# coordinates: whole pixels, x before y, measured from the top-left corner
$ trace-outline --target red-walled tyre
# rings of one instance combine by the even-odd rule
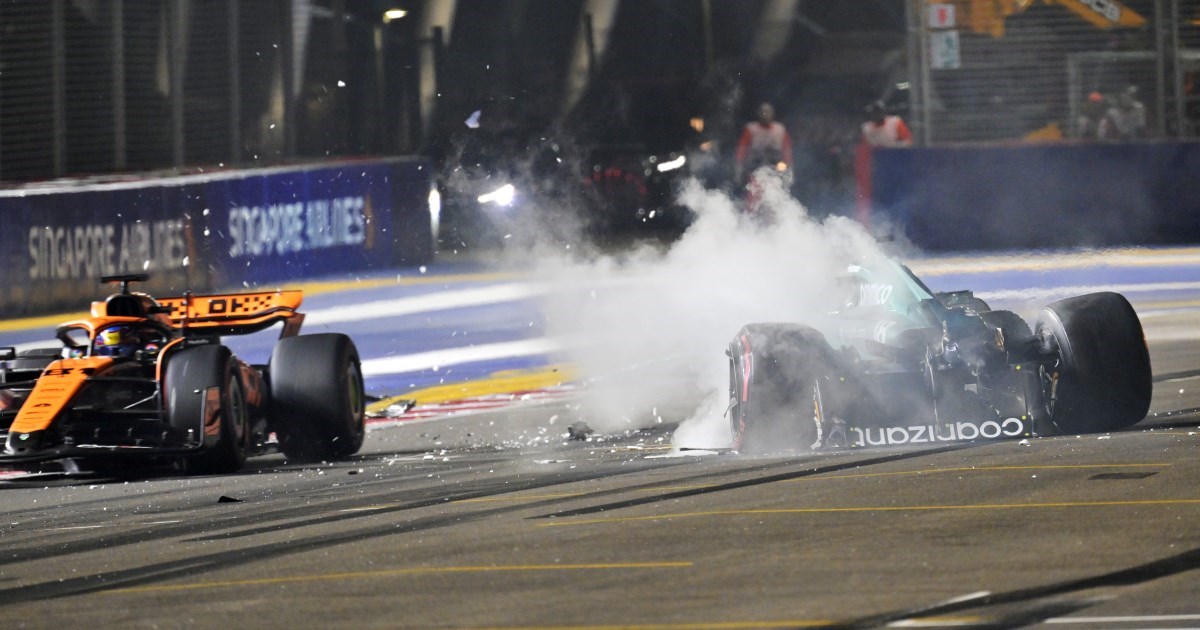
[[[730,406],[729,413],[734,450],[745,453],[765,453],[786,450],[806,450],[814,447],[821,435],[821,397],[817,384],[832,352],[823,336],[812,328],[790,324],[750,324],[743,327],[731,342],[728,353],[730,361]]]

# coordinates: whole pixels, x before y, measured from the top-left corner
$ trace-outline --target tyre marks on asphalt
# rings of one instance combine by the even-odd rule
[[[1096,604],[1096,599],[1084,596],[1088,590],[1132,587],[1200,569],[1200,547],[1174,555],[1106,573],[1000,592],[995,592],[916,609],[883,613],[837,624],[830,627],[845,630],[854,630],[891,626],[903,620],[927,618],[960,614],[983,609],[1017,605],[1025,609],[1005,613],[1002,617],[989,619],[985,626],[1002,628],[1021,627],[1060,616]]]
[[[655,496],[639,497],[610,503],[557,512],[532,518],[542,519],[565,518],[606,512],[690,497],[797,479],[812,476],[923,457],[951,452],[980,446],[972,443],[962,443],[924,450],[905,452],[816,466],[811,468],[719,484],[674,491]]]
[[[0,605],[25,601],[54,599],[123,588],[149,586],[173,580],[194,580],[206,574],[341,545],[439,529],[496,518],[530,510],[544,510],[572,501],[592,501],[663,486],[663,480],[604,489],[582,494],[545,492],[580,482],[615,479],[652,470],[678,468],[681,473],[670,486],[797,466],[796,458],[769,462],[746,460],[734,466],[695,474],[690,470],[693,458],[650,459],[643,457],[628,459],[623,456],[585,468],[552,468],[533,476],[526,471],[481,479],[472,469],[490,464],[466,457],[457,459],[458,469],[438,468],[442,483],[414,488],[398,477],[422,479],[434,468],[417,465],[410,471],[363,482],[339,483],[331,490],[328,477],[297,488],[261,491],[267,494],[218,508],[205,506],[175,514],[181,523],[149,527],[97,531],[61,532],[53,539],[26,531],[26,546],[6,549],[9,582],[16,580],[12,567],[18,563],[135,546],[142,548],[177,539],[189,542],[248,540],[247,546],[86,575],[74,575],[60,580],[50,576],[40,581],[0,589]],[[965,448],[971,445],[953,446],[881,457],[857,458],[835,468],[860,467]],[[833,467],[818,467],[751,480],[711,486],[709,492],[826,471]],[[528,490],[540,495],[564,494],[526,502],[504,503],[471,501],[490,497],[515,496]],[[431,515],[414,515],[400,521],[393,517],[436,506],[456,506]],[[254,544],[254,538],[292,531],[288,540]],[[686,492],[650,497],[653,502],[702,492]],[[321,525],[342,524],[335,533],[321,533]],[[322,510],[314,515],[310,499],[320,498]],[[368,459],[348,463],[349,467],[371,466]],[[274,508],[285,495],[293,498],[286,506]],[[346,511],[363,505],[378,508],[367,511]],[[347,523],[364,523],[361,527],[343,528]],[[71,533],[82,534],[82,538],[61,538]],[[338,467],[323,469],[336,474]],[[568,447],[563,457],[572,456]]]

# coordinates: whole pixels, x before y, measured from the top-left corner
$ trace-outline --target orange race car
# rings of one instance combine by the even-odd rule
[[[0,347],[0,439],[4,443],[0,466],[64,473],[128,470],[129,463],[180,463],[187,472],[203,474],[236,472],[248,456],[267,453],[272,432],[288,460],[308,462],[347,457],[359,451],[365,434],[363,381],[357,349],[349,336],[333,333],[298,336],[304,315],[297,311],[303,295],[297,290],[156,298],[129,290],[130,283],[148,279],[144,273],[101,278],[102,283],[120,283],[120,292],[92,305],[90,318],[66,322],[56,329],[62,347],[17,351]],[[220,342],[220,336],[254,333],[278,324],[283,328],[267,366],[245,364]]]

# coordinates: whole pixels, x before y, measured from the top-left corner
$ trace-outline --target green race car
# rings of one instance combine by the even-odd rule
[[[902,263],[883,257],[849,267],[843,285],[845,299],[825,320],[808,323],[757,323],[745,325],[729,344],[730,419],[735,451],[760,452],[784,448],[857,447],[1013,438],[1060,433],[1104,432],[1130,426],[1144,418],[1149,408],[1152,386],[1150,361],[1140,321],[1126,297],[1111,291],[1072,297],[1047,305],[1033,327],[1013,312],[992,309],[969,291],[934,293]]]

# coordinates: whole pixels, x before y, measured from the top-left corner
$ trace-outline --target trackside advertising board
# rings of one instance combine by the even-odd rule
[[[284,169],[268,169],[128,182],[69,185],[0,192],[0,274],[6,289],[0,293],[0,316],[12,317],[63,309],[78,309],[112,290],[98,285],[100,275],[146,272],[153,278],[146,290],[160,294],[238,286],[274,286],[284,281],[415,264],[431,259],[433,248],[428,200],[431,170],[424,160],[395,159],[350,162]]]
[[[1196,243],[1200,236],[1200,142],[1143,142],[1134,143],[1046,144],[879,149],[874,152],[871,176],[874,209],[900,228],[914,244],[926,251],[964,251]]]

